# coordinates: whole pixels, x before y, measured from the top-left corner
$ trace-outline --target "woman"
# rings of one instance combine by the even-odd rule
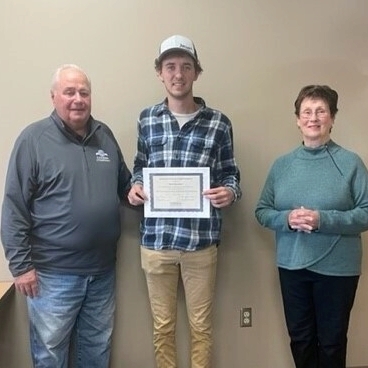
[[[362,160],[354,153],[343,148],[330,139],[330,135],[337,111],[338,93],[328,86],[310,85],[302,88],[295,102],[295,112],[297,119],[297,125],[302,134],[303,144],[275,161],[269,173],[255,211],[256,217],[260,224],[275,231],[276,235],[277,262],[287,327],[291,341],[290,345],[296,368],[345,368],[348,324],[361,270],[362,247],[360,233],[368,229],[368,172]]]

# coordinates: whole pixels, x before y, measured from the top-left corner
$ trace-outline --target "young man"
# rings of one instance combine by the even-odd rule
[[[159,55],[155,62],[156,71],[167,92],[167,98],[160,104],[144,109],[140,115],[138,123],[138,140],[131,189],[128,196],[131,205],[142,205],[147,197],[143,190],[143,167],[210,167],[210,188],[202,193],[211,203],[210,218],[144,218],[141,225],[141,263],[146,277],[154,324],[154,344],[157,368],[177,368],[175,338],[178,276],[182,277],[191,332],[191,368],[209,368],[212,342],[212,331],[211,320],[217,260],[217,247],[220,241],[221,221],[221,208],[228,206],[241,197],[241,190],[239,186],[240,174],[234,158],[231,121],[219,111],[207,107],[201,98],[193,97],[193,85],[202,71],[193,42],[186,37],[175,35],[163,41],[159,50]]]
[[[126,196],[129,189],[131,176],[112,132],[105,124],[94,119],[91,115],[91,83],[86,74],[76,65],[64,65],[57,69],[52,81],[51,96],[55,108],[50,116],[27,127],[17,139],[9,162],[2,213],[1,236],[10,269],[15,279],[15,288],[27,297],[30,322],[31,349],[34,368],[67,368],[71,333],[75,331],[76,361],[73,367],[108,368],[115,303],[115,269],[116,247],[120,232],[119,200]]]

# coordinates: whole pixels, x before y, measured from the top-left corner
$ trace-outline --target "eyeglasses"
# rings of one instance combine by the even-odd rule
[[[314,111],[310,110],[305,110],[301,112],[300,113],[300,117],[304,119],[308,119],[312,118],[313,115],[316,115],[318,119],[319,118],[324,118],[327,114],[328,116],[329,111],[324,109],[318,109]]]

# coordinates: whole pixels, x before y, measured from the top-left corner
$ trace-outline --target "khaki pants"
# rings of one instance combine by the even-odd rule
[[[153,319],[154,334],[153,339],[157,368],[177,368],[175,334],[177,307],[177,295],[179,275],[182,279],[191,334],[191,368],[210,368],[210,363],[212,340],[212,303],[214,294],[217,260],[217,247],[213,245],[201,250],[189,252],[170,250],[150,250],[141,246],[141,262],[146,278]]]

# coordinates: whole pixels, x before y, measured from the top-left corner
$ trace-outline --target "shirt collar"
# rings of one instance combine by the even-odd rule
[[[159,105],[158,110],[158,114],[160,115],[169,111],[168,106],[168,98],[164,98],[166,99]],[[199,110],[202,110],[206,108],[206,106],[205,102],[202,98],[198,97],[193,97],[196,104],[197,104],[200,106]]]

